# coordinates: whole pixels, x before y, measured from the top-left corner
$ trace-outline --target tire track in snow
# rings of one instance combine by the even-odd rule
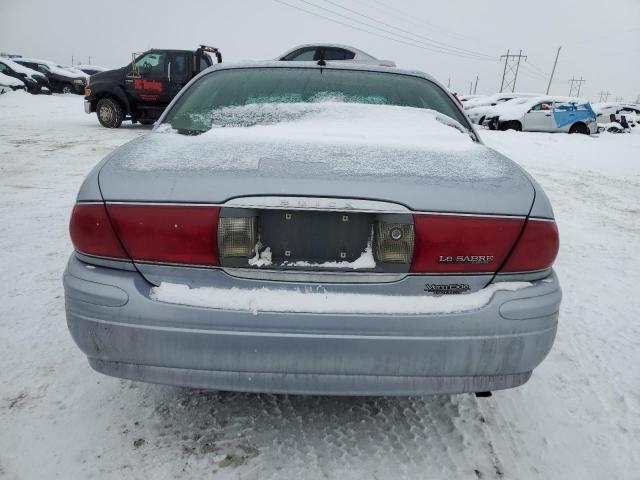
[[[483,431],[477,404],[464,395],[419,398],[317,397],[221,393],[172,389],[170,396],[160,387],[148,386],[150,401],[158,405],[150,421],[155,437],[167,437],[165,425],[176,428],[175,438],[182,439],[194,425],[204,425],[207,438],[216,439],[216,456],[203,460],[207,455],[190,444],[192,440],[181,440],[180,448],[200,457],[198,461],[209,461],[211,466],[229,450],[237,449],[239,444],[232,441],[240,430],[247,433],[239,443],[248,443],[260,453],[238,468],[236,474],[246,478],[275,479],[298,478],[413,478],[432,475],[438,478],[475,478],[474,469],[482,472],[485,478],[500,478],[501,462],[491,442]],[[171,454],[171,441],[163,446]],[[234,418],[234,422],[225,423],[226,418]],[[224,439],[231,443],[220,443]]]

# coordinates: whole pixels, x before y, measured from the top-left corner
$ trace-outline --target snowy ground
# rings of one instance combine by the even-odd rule
[[[0,478],[17,479],[48,478],[150,478],[203,477],[215,471],[220,478],[276,479],[321,478],[373,478],[640,479],[640,294],[640,256],[640,133],[593,137],[482,131],[485,142],[523,164],[547,190],[556,210],[562,243],[557,269],[565,292],[557,340],[552,352],[525,386],[483,399],[462,395],[415,398],[351,398],[305,397],[206,392],[134,383],[94,374],[66,331],[61,276],[70,248],[66,224],[80,183],[93,164],[118,145],[148,131],[138,125],[110,131],[99,126],[95,117],[83,114],[81,96],[36,97],[13,92],[0,96],[0,356]]]

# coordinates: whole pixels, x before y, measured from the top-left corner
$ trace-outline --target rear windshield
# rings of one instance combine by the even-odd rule
[[[468,128],[468,123],[454,103],[440,87],[425,79],[408,75],[366,71],[311,68],[245,68],[215,71],[203,77],[185,92],[167,115],[165,121],[181,133],[196,134],[209,130],[214,126],[218,127],[230,126],[220,122],[221,115],[215,115],[217,110],[227,107],[266,103],[300,103],[330,101],[402,106],[431,109],[451,117]]]

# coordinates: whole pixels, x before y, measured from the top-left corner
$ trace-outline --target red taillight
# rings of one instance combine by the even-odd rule
[[[414,215],[415,242],[411,271],[422,273],[452,273],[495,272],[504,261],[521,231],[525,219],[517,218],[485,217],[454,215]]]
[[[218,265],[217,238],[217,228],[219,208],[207,206],[177,206],[109,204],[107,209],[117,234],[132,260],[194,265]]]
[[[559,242],[557,226],[553,220],[530,219],[525,223],[525,219],[519,218],[466,216],[460,215],[414,215],[415,242],[411,272],[422,273],[473,273],[483,272],[492,273],[500,269],[500,272],[527,272],[547,269],[552,265],[558,252]]]
[[[115,258],[128,258],[113,230],[103,203],[87,204],[80,203],[75,205],[72,214],[69,228],[72,241],[75,248],[78,252],[95,256]]]
[[[557,226],[555,222],[551,220],[543,220],[529,219],[519,240],[501,271],[502,272],[521,272],[543,270],[551,267],[557,255],[559,248],[559,236]]]

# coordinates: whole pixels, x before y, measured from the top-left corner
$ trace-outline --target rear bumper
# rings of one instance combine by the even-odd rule
[[[113,376],[150,382],[213,389],[310,394],[367,395],[401,395],[469,392],[510,388],[526,382],[532,371],[546,356],[554,342],[561,294],[555,274],[526,288],[515,291],[497,291],[487,305],[477,310],[452,314],[424,315],[354,315],[231,311],[162,303],[148,297],[151,287],[138,273],[104,268],[89,268],[72,255],[64,278],[67,320],[71,335],[97,371]]]

